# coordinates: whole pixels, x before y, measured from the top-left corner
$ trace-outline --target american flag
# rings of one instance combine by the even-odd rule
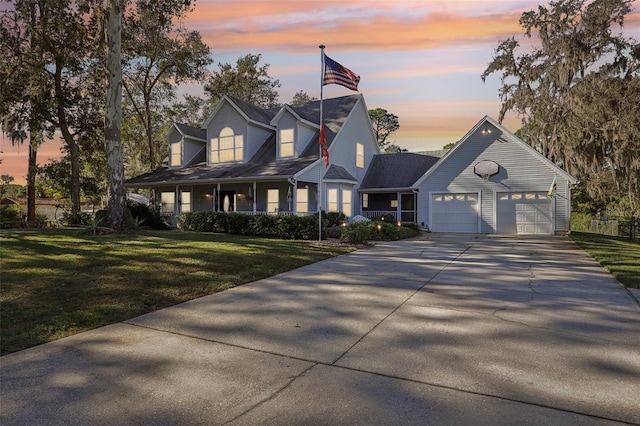
[[[341,85],[352,90],[357,91],[357,87],[361,77],[357,75],[350,70],[330,58],[326,55],[324,55],[324,62],[323,85],[334,84]]]

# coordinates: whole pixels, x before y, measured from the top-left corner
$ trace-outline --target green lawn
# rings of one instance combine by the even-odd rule
[[[6,354],[90,329],[128,319],[145,313],[276,274],[353,250],[349,247],[298,241],[289,241],[206,233],[171,231],[153,231],[131,234],[95,235],[84,233],[76,229],[1,230],[0,237],[1,273],[0,280],[0,354]]]
[[[608,270],[624,285],[631,288],[640,288],[640,242],[631,240],[624,238],[598,234],[578,232],[571,232],[570,236],[580,247],[586,251]]]

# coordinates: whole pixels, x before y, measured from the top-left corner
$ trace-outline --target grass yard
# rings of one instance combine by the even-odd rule
[[[103,235],[84,234],[77,229],[36,229],[0,231],[1,274],[0,279],[0,351],[2,355],[37,345],[97,327],[118,322],[165,307],[270,276],[327,258],[352,251],[353,247],[216,234],[174,231],[153,231],[131,234]]]
[[[586,251],[608,270],[625,286],[631,288],[640,288],[640,242],[618,237],[598,234],[578,232],[572,232],[570,236],[580,247]]]

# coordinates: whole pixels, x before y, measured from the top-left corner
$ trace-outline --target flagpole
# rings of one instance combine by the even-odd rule
[[[318,226],[319,232],[319,241],[323,240],[322,239],[322,153],[322,145],[319,140],[318,149],[319,149],[318,176],[319,178],[318,183],[318,204],[319,222]],[[320,118],[319,123],[320,127],[320,131],[322,134],[323,116],[323,96],[324,76],[325,68],[324,51],[325,45],[322,44],[318,46],[321,50],[321,63],[320,94]]]

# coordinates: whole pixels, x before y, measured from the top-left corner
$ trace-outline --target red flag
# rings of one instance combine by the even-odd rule
[[[357,87],[360,80],[360,77],[347,68],[333,60],[324,54],[323,85],[335,84],[341,85],[357,92]]]
[[[326,138],[324,123],[321,123],[319,141],[320,147],[321,145],[322,155],[325,159],[325,166],[328,167],[329,163],[329,159],[328,148]]]

